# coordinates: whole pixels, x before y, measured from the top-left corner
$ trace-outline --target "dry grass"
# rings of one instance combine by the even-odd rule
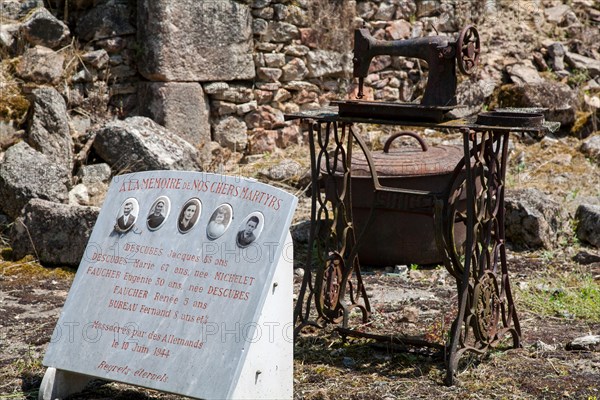
[[[573,137],[564,137],[557,141],[549,140],[527,144],[513,140],[515,146],[512,155],[508,172],[507,183],[507,188],[536,188],[549,195],[564,206],[572,216],[578,204],[582,201],[590,201],[600,198],[600,166],[589,159],[578,150],[582,141]]]
[[[68,108],[71,108],[73,113],[89,117],[93,122],[109,119],[111,115],[111,110],[109,109],[110,93],[109,89],[110,73],[106,72],[105,74],[99,74],[93,75],[93,82],[86,84],[86,93],[83,102],[75,107],[68,104]],[[69,98],[68,90],[72,90],[73,86],[72,78],[77,71],[84,70],[91,74],[81,57],[84,51],[80,48],[80,44],[73,39],[71,43],[59,50],[65,57],[63,80],[58,87],[65,87],[67,98]]]
[[[14,76],[14,72],[15,60],[2,57],[0,64],[0,121],[15,121],[19,124],[23,122],[27,114],[30,104],[21,89],[22,82]]]
[[[0,277],[4,280],[9,280],[15,283],[27,283],[36,280],[58,279],[63,280],[67,279],[68,280],[73,278],[75,271],[70,268],[48,268],[43,266],[36,261],[33,256],[27,256],[22,259],[17,261],[7,261],[0,258]],[[7,255],[5,251],[3,255]]]

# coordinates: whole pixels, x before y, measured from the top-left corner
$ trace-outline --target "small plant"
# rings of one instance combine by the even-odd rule
[[[567,194],[566,199],[569,201],[575,200],[577,197],[580,191],[580,188],[576,188],[572,190]]]
[[[542,259],[545,263],[548,263],[552,261],[555,257],[555,256],[554,252],[549,250],[544,250],[541,255]]]
[[[576,69],[571,72],[571,74],[568,79],[567,82],[571,87],[578,87],[583,85],[591,79],[587,70],[580,69]]]
[[[549,272],[548,276],[534,281],[529,285],[532,289],[522,291],[518,297],[523,304],[521,307],[541,315],[556,317],[555,316],[589,320],[591,322],[600,322],[600,286],[590,274],[572,271],[555,273]]]
[[[14,63],[10,60],[2,60],[0,63],[0,120],[9,121],[17,121],[17,123],[22,123],[28,111],[30,104],[23,92],[21,87],[22,83],[14,75]]]

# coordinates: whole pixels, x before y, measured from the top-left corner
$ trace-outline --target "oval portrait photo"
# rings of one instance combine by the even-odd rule
[[[138,202],[135,198],[131,197],[126,199],[121,205],[117,213],[116,222],[114,226],[114,231],[121,233],[125,233],[129,231],[134,225],[137,220],[138,215],[139,211],[139,206]]]
[[[233,217],[233,210],[230,204],[224,203],[217,207],[211,216],[209,222],[207,226],[207,234],[208,238],[213,240],[218,238],[223,235],[228,228],[232,221]]]
[[[158,229],[162,227],[167,219],[170,212],[171,206],[169,197],[163,196],[159,196],[154,202],[151,207],[148,215],[146,220],[148,229],[153,231]]]
[[[236,243],[239,247],[243,248],[248,246],[254,242],[260,235],[263,229],[264,225],[264,217],[262,213],[258,212],[253,212],[246,217],[240,227],[239,226],[238,232],[236,235]]]
[[[179,214],[178,221],[178,228],[181,233],[186,233],[190,231],[196,224],[199,219],[201,212],[201,201],[197,198],[191,198],[184,204]]]

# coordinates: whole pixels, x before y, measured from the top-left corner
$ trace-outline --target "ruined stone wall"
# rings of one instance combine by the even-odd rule
[[[364,26],[370,28],[375,37],[383,39],[401,39],[431,34],[435,26],[440,33],[454,33],[479,9],[471,1],[410,0],[354,1],[318,0],[313,1],[265,0],[242,1],[226,0],[194,2],[185,0],[180,2],[138,0],[138,37],[143,56],[138,69],[146,81],[140,84],[140,112],[182,135],[193,143],[203,143],[212,140],[225,147],[250,154],[271,151],[276,147],[282,148],[302,140],[298,125],[284,123],[282,114],[319,108],[333,99],[346,98],[353,91],[351,51],[353,28]],[[389,101],[409,101],[422,93],[424,63],[403,58],[379,57],[373,63],[372,73],[366,80],[368,98]]]
[[[68,24],[79,44],[77,57],[82,60],[71,73],[71,88],[66,94],[70,109],[93,109],[104,106],[98,98],[90,99],[90,94],[104,91],[111,108],[122,117],[133,115],[148,116],[196,146],[205,147],[209,152],[219,146],[247,154],[257,154],[303,142],[299,126],[283,121],[283,114],[314,109],[327,105],[332,99],[348,98],[355,88],[352,78],[352,36],[354,27],[367,27],[377,39],[400,39],[435,34],[434,27],[441,34],[458,32],[465,23],[475,20],[483,8],[494,2],[473,2],[469,0],[378,0],[369,1],[313,0],[146,0],[74,1],[50,0],[45,4],[50,11]],[[390,101],[411,101],[423,92],[427,64],[413,59],[382,56],[374,60],[371,73],[366,80],[366,98]]]

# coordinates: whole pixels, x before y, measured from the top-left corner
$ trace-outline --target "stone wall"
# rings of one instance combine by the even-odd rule
[[[100,91],[99,85],[106,84],[110,105],[120,116],[141,115],[150,117],[195,145],[202,146],[212,141],[231,150],[255,155],[303,141],[299,126],[284,121],[283,114],[314,109],[328,104],[331,99],[347,98],[353,91],[351,51],[353,28],[367,26],[376,38],[401,39],[434,33],[433,26],[442,34],[456,32],[465,21],[473,19],[474,4],[467,0],[402,0],[368,1],[306,0],[217,0],[192,1],[147,0],[73,1],[64,8],[64,1],[54,0],[52,11],[66,22],[82,44],[82,63],[73,75],[74,87],[68,94],[70,107],[86,106],[86,94]],[[410,101],[422,93],[427,65],[417,60],[382,56],[373,61],[372,72],[366,79],[366,98],[390,101]]]
[[[148,116],[196,146],[215,149],[221,146],[245,154],[257,154],[303,142],[299,126],[283,121],[283,114],[323,107],[332,100],[351,97],[355,87],[352,77],[352,44],[354,28],[366,26],[376,38],[391,40],[439,34],[453,35],[468,23],[478,23],[483,15],[492,18],[499,7],[516,6],[520,14],[539,9],[540,0],[526,0],[517,3],[506,0],[472,1],[468,0],[181,0],[176,2],[165,0],[47,0],[46,5],[40,0],[5,0],[1,6],[4,20],[19,21],[14,24],[2,24],[0,47],[11,56],[20,56],[23,47],[34,46],[26,51],[15,71],[23,81],[56,86],[66,99],[68,110],[78,110],[73,116],[95,116],[108,106],[122,118],[134,115]],[[370,74],[366,79],[366,99],[411,102],[423,94],[428,66],[423,61],[401,57],[380,56],[373,60]],[[480,94],[465,93],[459,84],[459,102],[480,105],[508,75],[517,83],[521,64],[504,66],[511,60],[487,47],[487,62],[479,76]],[[572,12],[568,6],[545,9],[551,20],[553,9]],[[530,64],[526,71],[541,81],[534,66]]]
[[[204,143],[210,139],[232,150],[251,154],[269,151],[303,141],[298,126],[283,122],[283,114],[314,109],[327,105],[331,99],[346,98],[353,91],[351,52],[352,31],[356,27],[367,26],[376,37],[384,39],[400,39],[430,34],[434,25],[440,32],[456,32],[461,19],[457,14],[467,17],[474,8],[472,2],[427,0],[347,1],[320,0],[314,1],[263,0],[245,1],[226,0],[197,2],[189,1],[139,1],[137,5],[138,17],[138,41],[143,49],[139,71],[148,82],[143,83],[139,98],[140,112],[182,135],[193,143]],[[372,74],[366,79],[368,98],[389,101],[409,101],[422,92],[424,63],[401,58],[380,57],[373,62]],[[208,123],[212,127],[209,138]]]
[[[460,104],[474,106],[463,110],[476,113],[502,83],[531,83],[543,80],[538,73],[547,70],[544,58],[552,65],[557,76],[569,78],[573,71],[588,71],[590,79],[598,76],[598,61],[592,53],[587,57],[563,51],[569,71],[560,68],[559,57],[554,55],[560,43],[545,43],[531,58],[531,28],[517,38],[493,37],[497,10],[512,11],[517,15],[504,20],[517,24],[534,14],[534,30],[545,20],[550,24],[544,29],[585,29],[569,5],[541,8],[542,0],[481,0],[204,0],[200,1],[186,0],[5,0],[0,5],[3,21],[0,27],[0,56],[17,60],[14,73],[23,83],[55,86],[65,99],[74,136],[84,136],[90,124],[105,121],[107,108],[120,118],[137,115],[149,117],[204,151],[206,161],[222,147],[244,154],[258,154],[304,141],[299,127],[283,120],[283,114],[319,108],[333,100],[352,97],[355,85],[351,75],[353,29],[366,26],[376,38],[391,40],[439,34],[453,35],[470,22],[477,24],[486,17],[488,35],[484,44],[486,56],[476,79],[464,80],[457,93]],[[374,59],[366,83],[366,99],[412,102],[423,93],[427,71],[427,63],[415,59],[382,56]],[[3,93],[18,93],[9,99],[9,111],[0,103],[0,118],[21,121],[26,118],[18,112],[28,106],[17,95],[23,85],[16,81],[3,83]],[[574,124],[575,114],[573,109],[563,123],[568,128]],[[499,104],[503,106],[527,106],[523,104]],[[497,26],[501,29],[503,20],[499,17]]]

